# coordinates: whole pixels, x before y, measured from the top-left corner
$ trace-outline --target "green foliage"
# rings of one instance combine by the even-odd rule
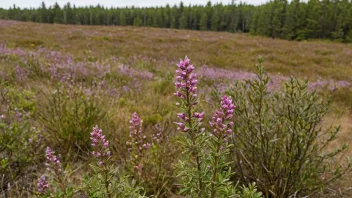
[[[243,198],[260,198],[262,197],[262,193],[257,191],[255,183],[251,183],[253,184],[249,184],[248,187],[244,185],[241,188],[240,197]]]
[[[81,154],[89,150],[90,135],[88,132],[98,123],[103,119],[106,114],[102,104],[102,101],[97,98],[97,93],[93,91],[87,94],[87,90],[72,88],[74,87],[67,87],[58,85],[56,89],[49,94],[42,92],[43,99],[38,106],[40,108],[39,113],[40,121],[46,132],[47,139],[55,150],[57,150],[61,153],[66,153],[66,157],[73,157],[69,155],[77,152],[81,152]]]
[[[178,142],[183,150],[182,154],[183,158],[179,162],[177,167],[178,173],[177,177],[180,181],[181,188],[179,192],[187,197],[200,197],[204,198],[211,197],[220,197],[224,198],[229,197],[262,197],[261,193],[256,191],[255,184],[251,185],[247,188],[243,187],[243,192],[239,194],[236,186],[231,180],[231,178],[234,174],[230,167],[231,162],[228,161],[228,157],[233,144],[224,144],[224,139],[221,137],[216,137],[207,132],[202,132],[197,129],[194,133],[192,138],[192,134],[185,136],[180,136]]]
[[[176,86],[177,92],[174,94],[181,99],[177,104],[183,112],[176,115],[182,120],[175,123],[178,127],[177,130],[183,133],[179,138],[178,142],[182,150],[183,158],[179,161],[178,168],[178,178],[180,178],[180,189],[179,193],[188,197],[211,198],[219,197],[223,198],[228,197],[235,197],[237,194],[236,187],[231,180],[232,173],[230,163],[226,160],[230,153],[230,149],[234,144],[228,144],[227,136],[232,133],[233,122],[231,120],[235,106],[232,104],[232,99],[225,96],[221,99],[220,110],[216,110],[210,123],[211,131],[207,131],[203,126],[204,113],[198,113],[197,108],[198,100],[196,95],[194,89],[198,82],[193,74],[194,66],[190,64],[190,60],[186,57],[178,66]],[[178,86],[184,83],[185,86]]]
[[[16,47],[25,48],[36,48],[44,44],[44,42],[40,40],[17,40],[15,44]]]
[[[325,101],[314,92],[307,92],[307,82],[291,78],[285,85],[285,90],[275,93],[268,93],[269,76],[265,75],[261,64],[263,59],[259,59],[259,64],[257,68],[257,79],[234,83],[233,87],[226,92],[232,96],[237,107],[235,114],[235,132],[232,140],[234,145],[232,152],[233,168],[239,180],[244,183],[256,182],[259,190],[263,192],[265,196],[286,197],[293,195],[303,195],[321,188],[333,180],[342,176],[350,167],[349,161],[346,167],[338,165],[333,167],[332,163],[337,155],[346,150],[347,144],[331,150],[326,148],[337,138],[340,127],[333,127],[323,128],[321,124],[322,119],[329,109],[331,100]]]
[[[34,127],[30,127],[30,123],[29,119],[34,108],[31,92],[24,92],[17,90],[0,80],[0,158],[0,176],[1,174],[0,191],[0,195],[6,195],[11,188],[15,183],[23,185],[23,189],[29,188],[29,184],[35,175],[32,167],[36,167],[41,155],[39,154],[42,150],[41,139],[36,128]]]
[[[203,162],[204,158],[204,154],[201,149],[205,147],[205,142],[207,138],[204,133],[198,133],[198,131],[195,131],[193,137],[181,136],[178,142],[182,149],[182,153],[184,157],[183,159],[179,161],[177,168],[178,172],[177,179],[178,177],[181,183],[181,188],[179,193],[186,195],[190,197],[203,197],[210,192],[204,192],[204,180],[210,180],[210,172],[207,168],[206,164]]]
[[[177,179],[174,174],[175,169],[174,166],[179,154],[177,149],[169,146],[174,143],[172,139],[166,136],[170,135],[166,129],[155,129],[163,134],[162,140],[158,142],[154,142],[148,154],[145,159],[145,164],[144,166],[145,170],[143,186],[145,186],[145,190],[147,194],[151,194],[156,197],[167,197],[170,193],[170,188]]]
[[[200,30],[208,30],[208,16],[206,12],[204,12],[201,17],[200,20]]]
[[[144,121],[146,125],[150,124],[154,125],[160,122],[161,120],[162,122],[163,117],[159,114],[151,114],[153,115],[146,116],[144,120]]]
[[[103,198],[110,197],[133,198],[141,198],[145,197],[140,194],[143,189],[140,187],[136,186],[136,180],[129,181],[131,180],[129,176],[122,176],[120,171],[115,167],[112,166],[108,167],[102,167],[91,165],[93,172],[92,174],[86,174],[83,181],[84,183],[83,191],[86,192],[87,196],[90,197]],[[106,181],[108,184],[108,191],[106,191]]]
[[[179,22],[179,29],[187,29],[188,25],[187,18],[184,14],[180,17]]]
[[[337,88],[334,93],[333,96],[334,102],[335,102],[340,105],[339,109],[343,110],[345,106],[348,110],[352,110],[352,100],[350,100],[352,97],[352,92],[346,88]]]

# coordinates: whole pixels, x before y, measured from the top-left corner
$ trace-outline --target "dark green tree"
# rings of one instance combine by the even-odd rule
[[[206,31],[207,29],[208,31],[208,17],[207,13],[204,12],[201,17],[200,22],[200,30]]]

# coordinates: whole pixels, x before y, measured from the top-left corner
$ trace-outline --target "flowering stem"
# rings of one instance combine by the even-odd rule
[[[111,198],[111,193],[109,189],[110,182],[109,179],[109,171],[108,164],[110,157],[111,153],[109,149],[109,142],[105,137],[102,132],[103,131],[97,127],[99,126],[95,126],[90,134],[91,135],[90,140],[91,138],[91,145],[94,149],[92,153],[94,157],[98,160],[99,170],[103,174],[104,180],[103,182],[105,187],[106,194],[108,198]]]
[[[56,181],[59,186],[60,189],[65,196],[66,194],[66,187],[64,183],[62,168],[62,165],[60,159],[61,158],[59,154],[58,158],[56,155],[54,155],[55,152],[49,147],[47,147],[46,150],[46,163],[47,169],[52,171],[52,172],[56,178]]]
[[[196,161],[198,173],[198,189],[199,187],[198,196],[202,198],[201,194],[203,190],[203,183],[201,177],[202,177],[201,170],[201,166],[200,159],[198,151],[198,147],[196,143],[196,138],[193,130],[192,123],[192,114],[191,110],[192,104],[191,105],[190,95],[188,91],[187,90],[186,95],[188,107],[188,116],[189,120],[188,121],[190,129],[190,135],[193,146],[193,152],[196,158]]]
[[[214,198],[216,195],[215,183],[220,183],[222,182],[217,182],[217,175],[219,171],[221,171],[222,165],[220,168],[219,165],[221,159],[221,155],[225,152],[221,152],[223,148],[224,149],[227,149],[222,146],[226,146],[227,138],[232,132],[231,126],[232,127],[234,122],[230,122],[233,116],[233,112],[235,108],[230,97],[227,97],[226,95],[222,97],[222,99],[220,103],[221,108],[222,109],[215,111],[214,115],[212,119],[214,121],[210,122],[210,124],[214,129],[212,133],[212,135],[215,137],[211,139],[214,143],[216,147],[216,151],[212,153],[214,161],[213,165],[212,163],[213,168],[213,172],[211,186],[211,198]]]
[[[200,150],[204,141],[201,141],[202,136],[198,135],[203,131],[200,128],[201,122],[204,116],[204,112],[201,113],[193,111],[197,103],[197,93],[196,95],[197,87],[196,87],[198,80],[196,79],[197,75],[193,72],[195,68],[186,56],[185,59],[180,61],[177,65],[179,69],[175,71],[177,75],[175,84],[177,91],[173,94],[185,102],[181,103],[175,103],[182,108],[183,112],[176,115],[183,121],[179,122],[176,122],[179,131],[186,132],[189,137],[190,143],[191,145],[186,146],[189,150],[191,157],[191,161],[192,165],[195,161],[197,171],[197,175],[195,179],[199,181],[195,190],[199,198],[201,198],[204,190],[204,183],[202,180],[202,172]]]
[[[134,112],[130,121],[129,120],[130,126],[130,139],[127,143],[129,146],[128,150],[132,152],[132,158],[131,162],[132,162],[135,169],[137,170],[138,176],[141,179],[143,179],[143,156],[144,158],[146,152],[151,146],[151,144],[147,141],[147,137],[143,134],[142,125],[143,121],[136,112]]]

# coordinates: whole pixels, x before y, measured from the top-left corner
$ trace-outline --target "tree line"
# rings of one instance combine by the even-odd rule
[[[262,35],[274,38],[279,38],[291,40],[322,39],[328,39],[346,42],[352,42],[352,0],[310,0],[306,1],[296,0],[289,2],[286,0],[272,0],[264,4],[256,6],[241,2],[237,4],[234,0],[230,4],[224,5],[220,3],[214,4],[209,2],[205,5],[191,5],[187,6],[182,3],[173,6],[167,5],[163,7],[128,7],[120,8],[110,7],[110,8],[99,5],[94,6],[78,7],[69,3],[61,7],[58,3],[48,7],[44,2],[37,8],[26,8],[22,9],[14,5],[8,9],[0,9],[0,19],[5,19],[46,23],[90,25],[110,25],[133,26],[142,26],[166,28],[187,29],[191,30],[241,32],[250,33],[254,35]]]

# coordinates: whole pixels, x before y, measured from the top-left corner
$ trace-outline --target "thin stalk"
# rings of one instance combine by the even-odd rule
[[[65,196],[66,194],[65,185],[64,185],[61,173],[60,172],[60,171],[55,168],[54,167],[54,172],[57,178],[57,180],[59,184],[59,186],[61,190],[64,194]]]
[[[104,171],[105,181],[105,185],[106,193],[108,197],[109,198],[111,198],[111,194],[109,190],[109,185],[108,176],[108,172],[109,170],[105,167],[104,166]]]
[[[218,169],[219,159],[220,159],[220,155],[218,155],[220,151],[221,145],[221,139],[220,139],[222,135],[221,133],[218,137],[217,141],[216,144],[217,142],[217,147],[215,155],[216,155],[215,158],[214,169],[212,178],[211,191],[211,198],[214,198],[216,194],[215,187],[216,177]]]
[[[194,132],[192,128],[192,114],[191,109],[192,103],[191,105],[189,90],[186,91],[186,96],[187,100],[188,110],[187,112],[189,120],[188,121],[190,129],[190,135],[193,146],[192,152],[193,152],[196,158],[196,160],[198,175],[198,196],[200,198],[202,198],[203,184],[201,177],[202,177],[200,159],[198,151],[198,145],[196,145],[196,138],[194,134]]]

